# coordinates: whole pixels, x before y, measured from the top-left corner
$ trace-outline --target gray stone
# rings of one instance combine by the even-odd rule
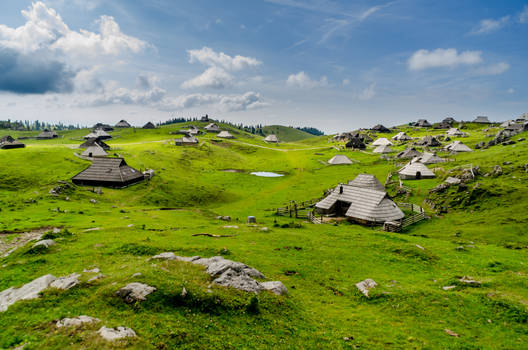
[[[62,277],[58,278],[51,283],[49,287],[65,290],[72,288],[78,285],[79,283],[78,277],[80,277],[80,274],[74,273],[67,276]]]
[[[467,276],[464,276],[458,280],[460,282],[464,284],[470,285],[474,285],[476,286],[481,284],[481,282],[476,280],[471,277]]]
[[[124,301],[128,303],[132,303],[146,300],[146,297],[153,292],[156,291],[156,288],[142,283],[134,282],[122,288],[115,293],[117,296],[121,297]]]
[[[56,280],[55,276],[49,274],[40,277],[26,284],[19,288],[14,288],[12,287],[1,292],[0,293],[0,312],[6,311],[9,306],[20,300],[29,300],[38,298],[40,293],[41,292],[49,287],[52,282]]]
[[[367,297],[369,297],[369,291],[374,288],[378,285],[375,281],[369,278],[370,279],[366,279],[356,284],[357,289],[363,294]]]
[[[98,202],[94,199],[90,199],[90,203],[95,204]]]
[[[85,324],[95,323],[100,321],[99,319],[83,315],[73,318],[65,318],[61,320],[57,321],[56,325],[58,328],[65,327],[70,327],[74,326],[76,327]]]
[[[162,253],[161,253],[152,257],[151,259],[169,260],[174,260],[176,259],[176,255],[172,252],[164,252]]]
[[[106,276],[102,274],[99,274],[89,279],[88,282],[92,282],[103,278],[106,277]]]
[[[207,273],[213,277],[220,275],[229,268],[238,272],[242,272],[252,277],[257,278],[265,278],[265,276],[257,270],[242,263],[229,260],[219,256],[209,258],[204,258],[193,261],[193,263],[199,264],[203,265],[207,267]]]
[[[281,295],[288,294],[288,290],[287,289],[282,282],[278,281],[271,281],[267,282],[262,282],[260,283],[263,288],[272,292],[277,295]]]
[[[119,326],[119,327],[112,328],[108,328],[104,326],[98,330],[99,335],[104,339],[110,341],[118,340],[121,339],[129,337],[135,337],[137,336],[135,332],[131,329],[126,327]]]
[[[36,242],[33,246],[33,248],[40,247],[48,248],[56,244],[57,243],[50,239],[47,239]]]
[[[86,273],[99,273],[100,271],[100,269],[96,267],[92,269],[84,269],[83,272]]]
[[[140,277],[142,275],[141,272],[139,272],[132,274],[132,277]]]
[[[441,288],[445,291],[450,290],[456,288],[456,286],[452,285],[450,286],[445,286]]]
[[[241,290],[248,292],[258,293],[264,289],[260,283],[251,278],[246,274],[240,271],[237,271],[229,268],[223,272],[220,276],[212,282],[222,286],[235,288]]]

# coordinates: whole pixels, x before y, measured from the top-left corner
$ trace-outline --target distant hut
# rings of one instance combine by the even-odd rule
[[[97,129],[84,136],[85,139],[89,139],[94,138],[102,140],[112,138],[112,136],[102,129]]]
[[[519,123],[523,123],[528,122],[528,113],[525,113],[523,114],[516,119],[516,122]]]
[[[432,125],[425,119],[419,119],[414,125],[414,126],[421,127],[432,127]]]
[[[73,177],[72,182],[77,185],[94,186],[100,186],[116,188],[122,188],[144,180],[144,175],[137,170],[127,165],[127,164],[123,158],[94,158],[92,163],[89,167]]]
[[[40,134],[35,137],[38,139],[49,139],[58,138],[58,134],[54,131],[51,131],[47,129],[44,129]]]
[[[94,130],[101,129],[107,132],[109,131],[113,131],[114,129],[113,127],[107,124],[100,123],[96,123],[93,128]]]
[[[352,180],[348,181],[348,185],[364,188],[380,191],[385,191],[385,188],[374,175],[368,174],[358,174],[354,180]]]
[[[353,149],[364,149],[367,147],[359,137],[351,137],[345,145],[346,148]]]
[[[384,126],[380,124],[379,124],[370,129],[373,131],[381,133],[390,133],[391,131],[389,129]]]
[[[154,129],[157,127],[151,122],[146,123],[142,128],[145,129]]]
[[[193,125],[191,125],[187,131],[187,134],[192,135],[196,135],[200,134],[200,130],[197,126]]]
[[[378,153],[382,154],[391,153],[395,151],[388,145],[379,145],[381,146],[377,146],[373,151],[373,153]]]
[[[441,146],[441,144],[434,136],[426,135],[421,139],[416,142],[415,141],[415,145],[427,147],[437,147]]]
[[[460,141],[455,141],[450,144],[446,146],[445,145],[445,150],[448,151],[456,153],[459,152],[468,152],[472,151],[468,146],[464,144]]]
[[[95,143],[84,150],[81,154],[82,156],[89,157],[104,157],[108,156],[108,153],[101,147],[96,143]]]
[[[399,132],[399,133],[393,136],[392,139],[394,140],[401,141],[405,141],[413,139],[404,132]]]
[[[507,121],[506,121],[501,124],[500,123],[500,127],[505,128],[515,124],[516,122],[513,120],[509,120]]]
[[[199,140],[195,137],[191,135],[186,135],[181,138],[175,139],[175,145],[180,146],[191,145],[189,146],[197,145],[199,144]]]
[[[451,128],[447,131],[446,135],[449,136],[467,136],[466,133],[463,132],[457,128]]]
[[[356,137],[360,139],[363,143],[367,144],[372,142],[373,140],[369,135],[362,133],[361,133],[358,131],[351,133],[351,137]]]
[[[278,143],[279,141],[276,135],[272,134],[271,134],[267,136],[266,136],[264,140],[265,142],[272,143]]]
[[[86,149],[91,146],[96,145],[97,145],[105,150],[109,150],[110,148],[110,146],[100,139],[96,138],[89,138],[82,144],[78,147],[81,148]]]
[[[217,136],[217,137],[222,138],[230,139],[234,139],[234,136],[230,133],[229,132],[224,130],[225,131],[221,131]]]
[[[411,162],[406,165],[398,171],[399,177],[402,179],[417,179],[415,180],[434,178],[435,174],[423,164],[419,162],[415,161],[416,162]]]
[[[17,141],[9,135],[8,135],[1,138],[0,139],[0,149],[5,149],[24,148],[26,144],[20,143],[22,142]]]
[[[442,120],[442,123],[451,125],[457,122],[456,121],[454,118],[450,117],[447,117]]]
[[[476,119],[473,120],[473,123],[490,124],[491,123],[488,118],[487,116],[477,116]]]
[[[215,123],[211,123],[204,127],[207,132],[216,133],[217,133],[221,131],[219,126]]]
[[[200,121],[203,122],[209,122],[209,118],[207,114],[206,115],[201,117]]]
[[[449,129],[453,126],[452,125],[451,123],[447,123],[443,121],[441,123],[435,124],[433,125],[434,129]]]
[[[372,143],[372,146],[392,145],[392,141],[391,143],[387,138],[378,138],[377,140]]]
[[[344,165],[353,164],[353,161],[349,159],[346,155],[336,155],[329,160],[328,159],[328,164],[333,165]]]
[[[358,186],[356,182],[355,184],[340,184],[326,197],[315,205],[317,212],[329,214],[332,213],[338,216],[345,216],[351,220],[364,224],[381,224],[388,221],[394,221],[403,219],[404,214],[389,197],[384,189],[380,190]]]
[[[408,148],[403,151],[398,153],[396,156],[396,158],[403,159],[412,159],[416,157],[420,157],[422,154],[413,147],[412,148]]]
[[[117,128],[129,128],[132,126],[125,120],[121,120],[114,126]]]
[[[413,162],[418,162],[424,164],[435,164],[445,162],[446,160],[442,158],[437,156],[435,153],[425,152],[424,153],[424,154],[413,159]]]

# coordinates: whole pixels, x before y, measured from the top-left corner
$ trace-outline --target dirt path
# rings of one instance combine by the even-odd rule
[[[19,233],[7,233],[0,234],[0,257],[4,258],[8,256],[20,247],[24,246],[24,245],[33,240],[37,240],[41,238],[44,233],[50,231],[50,227],[46,227],[27,232]]]

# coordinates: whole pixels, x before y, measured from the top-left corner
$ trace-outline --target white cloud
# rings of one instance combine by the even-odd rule
[[[343,79],[342,83],[344,87],[345,86],[346,86],[350,84],[350,80],[348,79]]]
[[[505,16],[501,18],[496,20],[494,19],[487,19],[481,20],[478,26],[472,30],[470,34],[478,35],[481,34],[487,34],[498,30],[508,23],[510,19],[510,16]]]
[[[80,70],[75,77],[74,81],[75,89],[80,92],[94,92],[103,90],[103,85],[96,75],[98,71],[102,68],[100,65],[93,66],[95,67]]]
[[[432,51],[430,51],[423,49],[417,51],[408,59],[408,68],[411,70],[421,70],[430,68],[445,67],[453,68],[459,65],[473,65],[482,62],[481,53],[480,51],[465,51],[458,53],[455,48],[443,49],[440,48]]]
[[[200,88],[208,88],[221,89],[231,85],[233,79],[231,75],[221,68],[217,67],[210,67],[200,75],[182,83],[181,87],[185,89]]]
[[[328,81],[326,76],[322,76],[319,81],[313,80],[303,71],[298,72],[300,73],[289,75],[286,84],[291,87],[308,88],[323,87],[328,85]]]
[[[500,63],[493,64],[486,66],[480,68],[476,71],[478,75],[499,75],[504,73],[508,70],[509,70],[510,66],[508,63],[504,62],[498,62]]]
[[[255,58],[237,55],[232,57],[222,52],[218,53],[208,47],[204,47],[198,50],[188,50],[189,58],[189,62],[192,63],[198,62],[208,66],[213,66],[220,67],[228,71],[238,71],[247,68],[255,67],[263,63]]]
[[[528,5],[525,5],[522,12],[520,13],[519,18],[520,23],[528,23]]]
[[[364,101],[372,99],[374,96],[375,98],[376,93],[375,89],[376,85],[375,83],[372,83],[360,93],[358,97],[359,99]]]

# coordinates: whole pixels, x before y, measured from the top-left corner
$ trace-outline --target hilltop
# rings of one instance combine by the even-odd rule
[[[395,174],[406,161],[392,158],[414,141],[393,143],[394,153],[386,158],[372,152],[371,146],[363,151],[344,149],[345,141],[337,141],[331,136],[313,136],[292,128],[273,126],[270,130],[284,143],[266,144],[262,138],[223,123],[219,126],[236,136],[234,140],[220,140],[213,134],[198,135],[198,147],[175,147],[173,133],[190,125],[205,126],[202,122],[184,122],[153,129],[115,129],[106,143],[111,146],[110,155],[121,155],[136,170],[154,169],[153,179],[122,189],[72,186],[70,178],[91,164],[73,154],[90,129],[58,131],[59,138],[50,140],[23,139],[26,148],[0,151],[4,166],[0,167],[0,243],[16,249],[0,259],[0,291],[20,286],[48,273],[58,277],[80,272],[80,284],[68,290],[46,289],[39,299],[17,302],[0,314],[0,347],[9,349],[25,343],[27,349],[83,348],[88,349],[120,348],[147,349],[182,348],[501,348],[522,349],[527,342],[528,298],[527,265],[528,187],[526,131],[513,137],[514,144],[475,149],[477,143],[490,140],[501,128],[488,125],[466,124],[467,137],[455,137],[474,151],[452,155],[439,149],[437,154],[451,161],[431,166],[437,177],[423,180],[403,180],[404,193]],[[362,173],[374,174],[396,203],[412,203],[423,207],[429,219],[410,226],[401,233],[385,232],[378,226],[364,226],[339,219],[325,224],[276,215],[276,208],[322,197],[325,191]],[[163,251],[182,256],[221,256],[256,268],[270,280],[283,282],[289,294],[280,296],[267,292],[255,294],[215,285],[202,267],[179,261],[148,260]],[[145,283],[158,289],[141,302],[127,305],[114,292],[131,282]],[[126,326],[136,331],[137,337],[109,344],[96,335],[100,327]],[[461,175],[469,167],[479,169],[477,175],[463,186],[454,186],[441,193],[429,193],[448,177]],[[402,130],[415,139],[427,135],[444,135],[446,131],[405,125],[375,136],[390,138]],[[81,315],[96,317],[101,322],[70,329],[57,329],[54,320]],[[57,243],[46,250],[34,249],[25,232],[44,232]],[[354,285],[370,277],[379,284],[366,299]],[[346,154],[355,164],[333,167],[325,163],[335,154]],[[31,137],[38,132],[0,130],[0,136]],[[249,174],[258,170],[284,175],[270,179]],[[84,271],[98,268],[105,277],[88,281],[97,274]],[[481,283],[470,285],[460,281],[465,275]],[[247,216],[256,216],[257,224],[246,224]],[[50,189],[62,186],[57,196],[49,194]],[[192,236],[203,233],[222,237]],[[229,222],[217,217],[231,216]]]
[[[291,127],[287,127],[279,125],[271,125],[269,126],[265,126],[262,128],[265,135],[274,134],[278,137],[278,139],[284,142],[292,142],[304,140],[309,138],[314,137],[314,135],[298,129]]]

